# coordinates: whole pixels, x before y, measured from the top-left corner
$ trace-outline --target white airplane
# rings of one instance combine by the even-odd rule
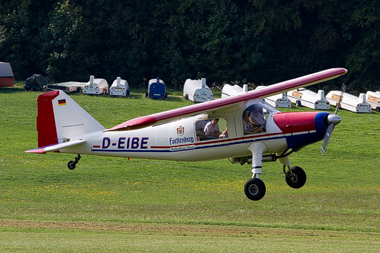
[[[75,160],[68,163],[69,169],[74,169],[82,154],[91,155],[183,161],[199,161],[229,158],[232,163],[247,163],[252,164],[252,178],[247,181],[244,187],[245,195],[252,200],[259,200],[265,195],[266,187],[260,177],[263,162],[279,160],[283,165],[286,181],[290,187],[299,188],[306,183],[306,173],[299,167],[290,167],[289,155],[307,145],[324,139],[322,150],[324,152],[335,125],[341,122],[340,116],[326,112],[297,112],[283,113],[263,102],[263,98],[329,80],[344,75],[348,71],[343,68],[333,68],[287,81],[271,85],[259,90],[255,90],[236,96],[215,100],[136,118],[127,121],[107,130],[66,94],[61,91],[53,91],[42,94],[37,98],[38,104],[37,129],[38,133],[38,148],[24,152],[44,154],[48,152],[56,152],[77,154]],[[216,118],[225,122],[227,128],[224,132],[217,130]],[[246,127],[248,114],[250,119],[251,130]],[[261,117],[261,122],[254,121],[256,116]],[[215,132],[208,132],[211,128]]]

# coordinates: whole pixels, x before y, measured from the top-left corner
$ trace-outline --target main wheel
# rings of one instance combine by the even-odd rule
[[[73,161],[69,161],[68,163],[68,167],[70,170],[74,170],[76,166],[76,163]]]
[[[290,168],[290,171],[286,172],[285,178],[288,185],[293,188],[301,188],[306,182],[306,175],[305,171],[301,168],[297,166],[295,166]]]
[[[266,188],[265,185],[262,180],[261,180],[257,178],[253,178],[249,180],[248,180],[245,185],[244,188],[245,193],[248,198],[255,201],[259,200],[263,198],[266,192]]]

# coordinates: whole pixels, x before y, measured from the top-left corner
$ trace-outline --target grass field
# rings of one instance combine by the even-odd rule
[[[261,178],[267,185],[267,193],[261,201],[254,202],[247,199],[243,191],[244,184],[251,176],[250,165],[233,165],[227,160],[190,163],[165,161],[83,156],[76,169],[72,171],[67,169],[67,162],[74,159],[75,155],[50,153],[44,155],[28,154],[23,151],[37,147],[36,117],[38,92],[26,92],[19,86],[0,89],[0,125],[3,133],[0,138],[0,252],[7,252],[198,252],[380,252],[380,192],[379,147],[380,113],[357,114],[342,110],[338,113],[344,120],[334,130],[326,155],[322,156],[319,150],[322,143],[317,143],[289,156],[292,164],[302,167],[307,172],[307,182],[303,188],[296,190],[286,186],[281,163],[264,163]],[[108,129],[131,118],[192,104],[173,92],[165,101],[147,99],[133,92],[130,99],[86,96],[79,93],[70,96]],[[288,110],[308,111],[308,108],[293,108]]]

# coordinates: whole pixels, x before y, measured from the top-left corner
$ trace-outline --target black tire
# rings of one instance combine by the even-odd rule
[[[297,166],[295,166],[290,168],[291,172],[291,174],[289,175],[285,175],[285,178],[288,185],[293,188],[301,188],[306,182],[306,175],[305,171],[301,168]]]
[[[185,100],[189,100],[188,94],[185,94],[185,98],[184,96]]]
[[[69,161],[67,166],[69,166],[67,167],[71,170],[74,170],[76,166],[76,163],[73,161]]]
[[[249,180],[248,180],[245,185],[244,187],[244,191],[248,199],[255,201],[259,200],[263,198],[266,192],[266,187],[262,180],[261,180],[257,178],[253,178]]]

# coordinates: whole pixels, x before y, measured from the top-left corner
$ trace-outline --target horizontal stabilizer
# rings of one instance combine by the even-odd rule
[[[47,152],[50,152],[60,150],[64,148],[65,148],[81,144],[87,142],[84,140],[74,140],[72,141],[71,141],[55,144],[42,147],[26,151],[24,152],[29,153],[34,153],[43,154]]]

